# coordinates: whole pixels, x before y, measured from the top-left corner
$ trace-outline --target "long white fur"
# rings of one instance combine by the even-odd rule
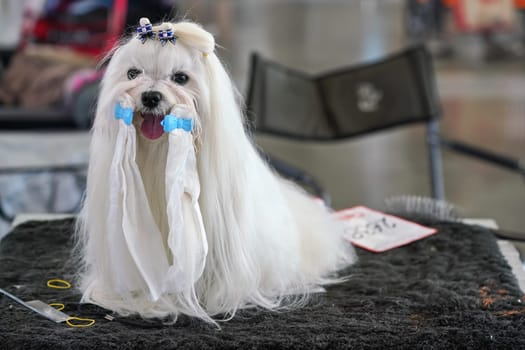
[[[317,286],[340,281],[334,274],[355,260],[355,253],[343,237],[343,228],[330,212],[295,185],[277,176],[261,158],[245,131],[238,95],[228,75],[215,54],[213,37],[196,23],[182,22],[178,23],[163,23],[156,28],[171,26],[178,38],[175,46],[170,43],[162,47],[159,41],[147,40],[144,44],[131,37],[114,51],[102,83],[93,130],[86,197],[77,231],[84,264],[79,276],[84,301],[95,303],[124,315],[137,313],[144,317],[175,317],[182,313],[213,322],[212,316],[232,317],[239,308],[253,305],[273,309],[300,298],[287,298],[291,293],[301,297]],[[133,275],[140,279],[126,254],[114,254],[111,245],[124,244],[121,239],[110,240],[115,230],[126,229],[114,221],[115,210],[110,207],[110,194],[112,190],[111,165],[118,142],[119,122],[113,118],[114,104],[125,96],[137,110],[141,109],[141,92],[155,90],[163,94],[165,105],[158,107],[165,110],[180,104],[194,106],[197,126],[194,138],[198,175],[200,179],[200,205],[208,249],[204,269],[192,286],[181,291],[169,288],[154,299],[146,288],[136,289],[121,284],[114,274]],[[161,255],[170,259],[168,238],[171,226],[176,224],[167,212],[166,175],[170,170],[168,155],[177,145],[166,135],[155,141],[148,140],[136,130],[136,157],[125,161],[135,163],[140,172],[147,200],[137,212],[149,211],[165,247],[154,264],[163,265]],[[191,79],[187,85],[179,86],[169,80],[170,73],[184,71]],[[132,66],[144,71],[138,78],[129,81],[125,74]],[[136,116],[133,130],[138,129],[140,117]],[[123,170],[124,178],[130,177],[129,170]],[[137,232],[146,235],[150,232]]]

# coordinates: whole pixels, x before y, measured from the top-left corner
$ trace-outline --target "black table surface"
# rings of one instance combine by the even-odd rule
[[[220,323],[220,329],[188,317],[181,317],[174,325],[164,325],[157,320],[145,320],[135,317],[117,318],[111,322],[103,318],[108,311],[92,305],[79,305],[80,295],[77,289],[59,290],[47,288],[46,281],[54,277],[72,281],[77,267],[71,258],[73,219],[43,222],[30,222],[20,225],[0,243],[0,287],[25,300],[39,299],[47,303],[63,302],[69,315],[96,318],[96,324],[87,328],[71,328],[63,323],[56,324],[22,307],[5,297],[0,297],[0,349],[176,349],[185,348],[206,349],[229,348],[271,349],[398,348],[451,349],[455,348],[504,349],[525,349],[525,306],[516,280],[498,248],[496,239],[489,229],[455,223],[424,222],[438,229],[437,234],[403,247],[379,254],[357,249],[359,262],[343,272],[351,277],[344,283],[327,287],[327,292],[312,296],[308,304],[300,308],[275,312],[258,309],[240,310],[232,320]]]

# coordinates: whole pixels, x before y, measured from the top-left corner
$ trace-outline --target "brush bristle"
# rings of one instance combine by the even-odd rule
[[[411,195],[404,195],[402,196],[396,196],[385,199],[386,210],[390,213],[403,216],[414,216],[419,218],[446,221],[456,221],[460,220],[460,216],[456,206],[446,201],[433,199],[433,198]]]

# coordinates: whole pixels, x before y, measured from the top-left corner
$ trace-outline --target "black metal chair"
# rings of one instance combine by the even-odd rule
[[[445,198],[442,172],[441,146],[525,174],[523,165],[517,160],[469,145],[462,142],[443,139],[439,131],[439,121],[442,111],[441,105],[437,90],[433,65],[431,55],[424,46],[415,46],[378,61],[316,75],[310,75],[284,66],[266,59],[255,53],[251,56],[251,69],[247,99],[247,116],[256,133],[273,135],[295,140],[304,140],[326,142],[350,139],[377,131],[409,124],[420,123],[426,126],[428,153],[430,168],[430,180],[433,198],[441,200]],[[287,176],[287,169],[283,169],[277,164],[276,169]]]
[[[444,197],[438,130],[438,120],[441,113],[441,109],[434,79],[432,63],[429,53],[422,47],[415,47],[373,63],[356,66],[314,76],[289,68],[263,58],[257,54],[252,54],[251,71],[247,101],[248,117],[258,133],[275,135],[295,140],[334,141],[348,139],[384,129],[411,123],[425,123],[427,127],[427,137],[431,170],[432,196],[440,199]]]

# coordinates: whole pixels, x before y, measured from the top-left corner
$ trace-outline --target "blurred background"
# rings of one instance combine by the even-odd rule
[[[18,213],[76,211],[85,182],[84,171],[88,157],[89,129],[98,82],[103,74],[95,65],[124,33],[134,31],[140,17],[147,16],[153,21],[184,18],[199,22],[216,36],[217,52],[229,70],[240,92],[245,96],[248,87],[250,54],[255,51],[273,61],[306,73],[316,75],[354,65],[377,61],[417,43],[425,43],[433,56],[439,93],[443,107],[441,130],[444,135],[517,159],[525,159],[525,0],[212,0],[132,1],[114,0],[42,1],[0,0],[0,151],[0,189],[1,215],[0,237],[7,232],[13,217]],[[329,194],[336,209],[361,205],[383,210],[385,197],[407,194],[430,196],[429,173],[424,127],[415,125],[336,143],[300,142],[256,134],[256,142],[263,150],[309,173]],[[463,216],[493,218],[506,230],[525,232],[525,184],[523,176],[492,164],[443,150],[445,198],[461,209]]]

